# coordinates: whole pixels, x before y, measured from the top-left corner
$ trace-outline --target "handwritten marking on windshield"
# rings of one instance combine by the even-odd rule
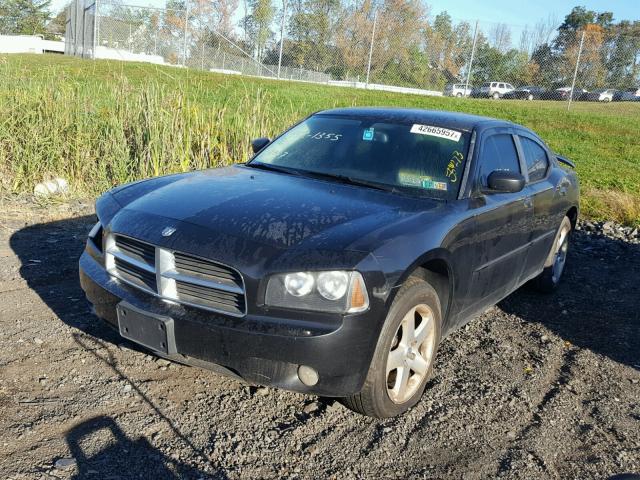
[[[343,135],[342,134],[323,132],[318,132],[310,136],[309,134],[310,138],[318,140],[322,140],[339,141]]]
[[[453,184],[454,183],[457,182],[457,174],[456,169],[462,162],[464,158],[463,154],[458,151],[453,151],[452,157],[447,166],[445,174]]]

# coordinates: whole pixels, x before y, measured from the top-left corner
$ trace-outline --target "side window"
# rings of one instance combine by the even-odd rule
[[[487,138],[484,142],[479,161],[479,177],[480,185],[484,187],[488,186],[488,177],[494,170],[500,170],[520,172],[520,166],[517,151],[514,143],[513,138],[510,134],[496,134]]]
[[[499,88],[505,88],[505,84],[504,83],[500,83],[499,86]]]
[[[549,166],[549,162],[545,150],[537,143],[525,137],[520,137],[520,141],[522,146],[526,162],[530,182],[535,182],[544,178]]]

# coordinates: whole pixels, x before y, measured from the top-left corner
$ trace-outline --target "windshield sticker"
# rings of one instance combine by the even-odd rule
[[[412,125],[410,132],[419,134],[433,136],[450,140],[457,142],[459,141],[461,136],[461,132],[444,128],[434,126],[415,124]]]
[[[318,132],[314,134],[313,135],[309,134],[309,137],[313,139],[320,140],[326,139],[327,140],[334,141],[338,141],[342,138],[342,134],[323,132]]]
[[[422,188],[428,189],[432,189],[445,191],[449,188],[446,182],[440,182],[434,181],[430,179],[423,179],[422,182]]]
[[[369,141],[373,140],[374,136],[374,128],[368,128],[364,130],[362,139],[366,141]]]
[[[458,151],[453,151],[452,157],[447,165],[445,174],[453,184],[457,181],[457,175],[456,168],[463,162],[464,156]]]
[[[418,188],[429,189],[441,190],[445,191],[449,188],[446,182],[442,182],[434,181],[431,177],[400,171],[398,174],[399,182],[404,185]]]

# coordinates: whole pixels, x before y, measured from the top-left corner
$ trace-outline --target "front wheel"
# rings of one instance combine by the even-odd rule
[[[532,101],[534,98],[532,94],[529,94],[527,98],[528,101]]]
[[[460,98],[461,96],[462,98],[462,93],[458,92],[456,95],[456,97]]]
[[[379,337],[373,359],[362,390],[358,394],[342,399],[343,403],[353,411],[372,417],[383,418],[391,417],[404,413],[420,400],[431,372],[441,333],[441,309],[438,296],[432,286],[417,277],[410,277],[398,293],[390,309]]]
[[[571,223],[568,217],[564,217],[556,236],[542,273],[535,279],[535,285],[538,290],[545,293],[551,293],[557,288],[565,268],[569,244],[569,240],[572,229]]]
[[[500,96],[498,92],[494,92],[496,93],[493,93],[492,97],[495,101],[496,100],[500,98]]]

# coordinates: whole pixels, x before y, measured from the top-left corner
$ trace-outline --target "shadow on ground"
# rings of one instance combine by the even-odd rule
[[[27,227],[14,233],[10,239],[10,246],[21,262],[20,274],[47,305],[64,323],[85,333],[72,333],[75,342],[112,370],[119,380],[127,382],[158,419],[166,423],[178,439],[189,447],[195,457],[200,457],[200,464],[209,464],[211,473],[205,473],[166,455],[154,447],[143,437],[129,438],[112,418],[105,416],[97,416],[76,426],[65,435],[73,457],[77,460],[78,473],[75,478],[140,478],[140,472],[145,472],[146,478],[168,479],[197,478],[226,479],[227,475],[212,464],[203,451],[196,447],[180,429],[118,366],[116,361],[105,347],[105,342],[124,344],[129,348],[144,350],[120,337],[114,330],[92,315],[79,284],[78,273],[78,262],[86,237],[95,217],[84,216]],[[95,452],[95,441],[109,431],[111,439]],[[92,452],[87,454],[87,445]]]

